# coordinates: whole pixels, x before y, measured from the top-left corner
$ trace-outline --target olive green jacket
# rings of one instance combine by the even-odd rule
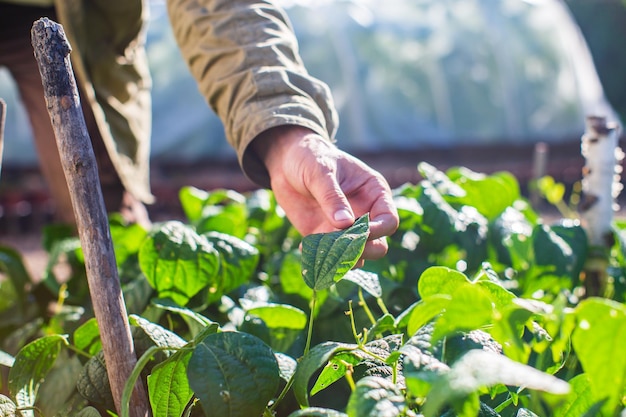
[[[240,164],[247,176],[259,185],[269,187],[269,178],[264,166],[248,149],[252,140],[268,128],[284,125],[297,125],[307,127],[329,140],[333,139],[337,125],[337,117],[328,87],[308,74],[298,54],[297,41],[285,13],[272,0],[167,0],[170,23],[182,53],[202,94],[224,123],[227,139],[237,152]]]
[[[337,117],[328,87],[307,74],[298,54],[296,38],[285,14],[271,1],[251,0],[168,0],[168,10],[174,33],[183,55],[207,102],[223,121],[227,139],[236,151],[241,166],[247,176],[259,185],[269,187],[269,178],[263,164],[248,150],[248,146],[255,137],[269,128],[289,124],[308,127],[329,140],[335,136]],[[148,5],[143,0],[55,0],[58,17],[73,48],[71,56],[74,70],[87,95],[111,158],[126,188],[144,202],[152,202],[149,183],[151,108],[150,88],[151,84],[145,47]]]
[[[141,0],[54,0],[58,20],[63,26],[72,50],[70,57],[77,80],[83,89],[85,97],[80,98],[89,102],[105,144],[112,161],[126,189],[142,201],[149,203],[153,201],[149,181],[150,138],[151,132],[151,83],[145,46],[148,15],[147,5]]]

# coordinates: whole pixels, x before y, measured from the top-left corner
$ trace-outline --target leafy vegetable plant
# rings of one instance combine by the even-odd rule
[[[34,286],[17,253],[9,248],[0,249],[0,267],[6,277],[0,281],[0,367],[4,372],[1,382],[0,411],[1,416],[127,416],[131,389],[138,378],[144,379],[154,416],[286,417],[471,416],[620,416],[626,405],[625,223],[615,222],[615,244],[611,249],[609,266],[610,288],[606,297],[585,297],[583,268],[591,250],[584,230],[574,217],[547,223],[526,201],[515,178],[507,172],[485,175],[459,167],[443,172],[421,163],[422,181],[393,190],[402,224],[389,239],[389,255],[378,261],[367,261],[362,269],[354,269],[370,233],[367,214],[346,230],[300,237],[289,223],[268,190],[243,195],[227,189],[208,192],[187,187],[179,194],[187,219],[161,222],[148,231],[111,219],[111,229],[135,346],[140,358],[125,392],[120,411],[114,408],[101,349],[98,326],[90,310],[81,251],[76,239],[62,230],[50,229],[45,237],[51,260],[42,282]]]

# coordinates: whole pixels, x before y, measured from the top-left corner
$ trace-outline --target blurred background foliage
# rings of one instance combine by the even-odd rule
[[[626,53],[624,53],[624,42],[626,38],[626,0],[565,0],[586,39],[595,63],[598,74],[604,87],[605,93],[608,99],[620,116],[621,120],[626,120]]]
[[[594,113],[617,119],[626,117],[626,91],[625,87],[626,57],[620,50],[626,31],[626,4],[615,0],[282,0],[299,39],[303,59],[310,72],[330,85],[340,114],[339,144],[348,151],[413,150],[431,147],[448,148],[458,145],[578,141],[584,129],[584,116]],[[224,139],[221,123],[206,105],[180,56],[170,30],[163,0],[150,0],[151,18],[148,36],[148,50],[154,84],[153,160],[158,161],[196,161],[201,158],[234,158],[234,154]],[[18,104],[18,98],[6,73],[0,72],[0,95],[10,103],[7,118],[5,164],[32,164],[36,161],[26,117]]]

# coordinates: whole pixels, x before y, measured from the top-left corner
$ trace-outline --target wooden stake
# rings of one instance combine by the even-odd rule
[[[3,157],[4,137],[4,131],[6,115],[6,102],[2,99],[0,97],[0,173],[1,175],[2,161]]]
[[[68,184],[82,248],[84,253],[88,283],[95,316],[99,325],[109,381],[118,414],[121,410],[121,400],[124,386],[137,361],[118,275],[108,221],[99,180],[95,156],[87,130],[69,57],[71,49],[61,25],[46,18],[42,18],[34,22],[31,32],[32,43],[42,79],[47,106],[52,122],[66,180]],[[139,380],[131,397],[130,417],[142,417],[150,415],[150,409],[143,383]]]

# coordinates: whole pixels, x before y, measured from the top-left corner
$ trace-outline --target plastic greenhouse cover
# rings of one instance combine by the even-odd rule
[[[339,146],[350,151],[369,151],[387,149],[419,149],[425,147],[450,147],[456,144],[527,143],[578,139],[584,129],[584,117],[590,114],[603,115],[615,121],[617,116],[605,99],[590,53],[576,24],[562,1],[552,0],[282,0],[299,39],[301,55],[310,73],[330,85],[340,115]],[[163,1],[152,1],[148,43],[148,51],[153,79],[154,107],[152,155],[154,159],[177,161],[209,156],[234,157],[234,153],[224,139],[222,124],[206,105],[180,56],[171,33]],[[24,113],[15,104],[18,99],[6,73],[0,73],[0,93],[8,102],[5,155],[5,162],[32,164],[36,159]]]

